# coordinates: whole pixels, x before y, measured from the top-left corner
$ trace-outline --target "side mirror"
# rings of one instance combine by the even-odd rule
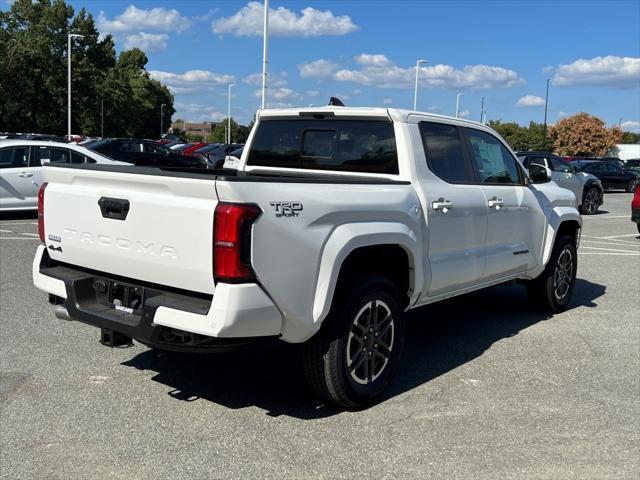
[[[546,167],[542,165],[533,163],[529,165],[528,169],[531,182],[535,184],[546,183],[551,181],[551,171]]]

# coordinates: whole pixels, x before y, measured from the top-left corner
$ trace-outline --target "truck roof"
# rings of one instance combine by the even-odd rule
[[[485,125],[474,121],[426,112],[415,111],[402,109],[373,107],[352,107],[330,106],[298,108],[272,109],[258,110],[258,118],[285,117],[293,117],[306,116],[313,117],[314,114],[323,115],[329,115],[337,117],[386,118],[399,122],[412,123],[423,119],[444,120],[448,123],[454,123],[472,125],[478,127],[489,128]]]

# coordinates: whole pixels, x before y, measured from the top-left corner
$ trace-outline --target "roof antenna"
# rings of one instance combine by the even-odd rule
[[[345,106],[343,102],[339,99],[336,97],[330,97],[329,104],[327,105],[332,106],[339,106],[343,107]]]

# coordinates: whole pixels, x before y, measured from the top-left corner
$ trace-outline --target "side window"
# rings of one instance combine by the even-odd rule
[[[572,170],[571,170],[570,166],[560,159],[555,157],[552,157],[548,159],[552,168],[552,170],[559,172],[567,173],[571,173]]]
[[[622,174],[622,169],[617,165],[611,163],[607,163],[606,162],[605,167],[607,173],[618,174]]]
[[[471,172],[468,167],[464,157],[462,141],[457,127],[445,124],[429,122],[419,122],[420,129],[424,145],[427,162],[430,170],[440,178],[449,183],[472,183],[474,179]]]
[[[0,149],[0,169],[9,168],[14,168],[27,167],[29,164],[29,147],[19,147],[17,148],[10,148]]]
[[[73,151],[71,151],[71,163],[74,164],[83,164],[87,162],[87,158],[85,156]]]
[[[497,139],[488,133],[478,130],[468,128],[466,129],[469,140],[472,156],[478,171],[481,183],[489,184],[512,185],[516,185],[521,184],[520,175],[515,160],[503,144]]]
[[[145,143],[144,146],[146,152],[151,153],[158,154],[167,155],[170,153],[168,149],[158,144],[149,143]]]
[[[54,148],[50,148],[50,157],[49,161],[52,163],[70,163],[70,152],[67,150]]]

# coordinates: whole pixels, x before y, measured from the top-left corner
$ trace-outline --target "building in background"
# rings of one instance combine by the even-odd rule
[[[624,160],[640,158],[640,144],[617,144],[616,147],[618,151],[618,158]]]
[[[172,122],[170,134],[177,130],[183,131],[188,138],[196,140],[206,141],[206,139],[213,131],[218,123],[212,122],[189,122],[178,120],[179,121]]]

